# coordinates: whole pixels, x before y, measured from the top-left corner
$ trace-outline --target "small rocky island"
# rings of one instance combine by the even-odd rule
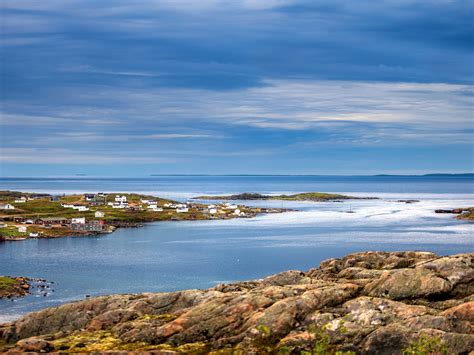
[[[474,221],[474,207],[468,207],[466,208],[445,209],[441,209],[435,210],[435,214],[436,213],[457,214],[456,219],[462,220],[473,221]]]
[[[176,292],[98,297],[28,314],[16,322],[0,326],[0,337],[3,341],[3,351],[18,352],[79,352],[160,350],[164,353],[223,354],[243,353],[276,354],[364,354],[466,354],[474,349],[474,253],[442,256],[427,252],[362,252],[324,261],[319,267],[306,272],[291,270],[259,280],[220,285],[207,290],[189,290]]]
[[[29,279],[24,277],[20,277],[0,276],[0,298],[6,298],[23,297],[29,293],[30,287]]]
[[[359,197],[349,196],[338,194],[329,193],[313,192],[304,192],[306,193],[301,193],[289,195],[265,195],[257,193],[245,193],[233,195],[216,196],[208,195],[200,196],[193,198],[196,200],[234,200],[238,201],[253,200],[273,200],[296,201],[310,201],[317,202],[360,199],[379,199],[375,197]]]

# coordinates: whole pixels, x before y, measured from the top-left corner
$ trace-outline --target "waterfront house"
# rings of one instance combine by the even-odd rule
[[[235,209],[233,213],[234,215],[238,215],[239,216],[241,212],[239,209]]]
[[[14,210],[15,208],[16,207],[12,205],[7,203],[8,204],[0,204],[0,210]]]
[[[96,211],[95,214],[95,218],[101,218],[105,217],[105,213],[100,211]]]
[[[71,224],[85,224],[86,222],[86,221],[85,217],[82,217],[78,218],[72,218],[71,220]]]
[[[101,232],[105,229],[105,225],[103,221],[92,220],[85,223],[75,223],[71,224],[71,229],[77,231]]]
[[[29,235],[29,237],[35,238],[39,236],[39,233],[37,232],[30,232]]]
[[[27,231],[27,227],[25,226],[22,226],[18,227],[18,232],[22,233],[26,233]]]
[[[186,207],[177,207],[176,210],[177,213],[186,213],[190,210]]]

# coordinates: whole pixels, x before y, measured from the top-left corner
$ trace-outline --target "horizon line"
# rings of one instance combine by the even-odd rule
[[[43,176],[14,176],[0,177],[0,180],[13,179],[57,179],[61,178],[66,179],[97,178],[121,179],[126,178],[132,179],[135,178],[164,177],[169,176],[169,177],[176,176],[193,176],[238,177],[266,176],[271,177],[418,177],[441,176],[474,176],[474,173],[436,173],[414,174],[385,174],[349,174],[345,175],[337,174],[152,174],[141,176],[103,176],[83,174],[71,175]]]

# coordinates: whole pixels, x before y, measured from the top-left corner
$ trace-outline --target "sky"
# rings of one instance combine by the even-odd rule
[[[1,0],[0,5],[0,176],[72,176],[79,174],[98,176],[147,176],[151,174],[325,174],[330,175],[456,173],[474,172],[473,122],[474,64],[473,46],[474,0],[357,0],[42,0]]]

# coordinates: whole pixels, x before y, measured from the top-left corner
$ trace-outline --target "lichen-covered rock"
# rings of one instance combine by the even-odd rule
[[[449,281],[439,276],[434,272],[424,268],[408,268],[394,271],[387,271],[382,273],[380,277],[365,286],[364,292],[370,296],[379,297],[384,297],[396,300],[403,299],[428,298],[445,294],[452,290],[453,286]]]
[[[400,354],[402,350],[410,346],[424,346],[422,341],[432,342],[451,353],[467,353],[474,348],[473,254],[439,257],[432,253],[416,252],[366,252],[322,262],[320,268],[304,272],[294,270],[281,273],[259,280],[220,285],[208,290],[191,290],[166,293],[99,297],[29,314],[13,323],[0,326],[0,336],[7,344],[4,349],[39,352],[56,351],[83,352],[114,351],[153,351],[157,353],[206,353],[216,350],[237,351],[262,353],[281,349],[294,353],[315,348],[328,352],[345,351],[368,354]]]

